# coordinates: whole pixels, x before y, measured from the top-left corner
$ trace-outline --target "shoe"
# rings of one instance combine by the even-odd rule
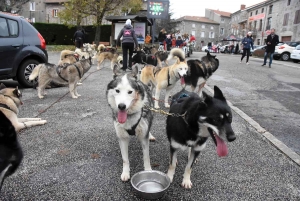
[[[249,62],[248,62],[245,64],[249,65]]]
[[[271,68],[271,65],[269,65],[269,68]]]
[[[241,64],[242,62],[243,61],[238,62]]]
[[[263,64],[260,66],[265,66],[267,64]]]
[[[130,67],[126,68],[131,71],[132,71],[132,68]]]

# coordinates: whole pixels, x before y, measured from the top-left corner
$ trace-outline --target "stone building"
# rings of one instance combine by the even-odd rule
[[[197,48],[199,48],[202,46],[207,45],[208,42],[217,43],[219,39],[219,23],[215,21],[209,19],[205,17],[189,16],[185,16],[180,18],[176,19],[177,25],[177,30],[180,30],[181,34],[188,33],[186,34],[191,34],[195,36],[197,43]]]

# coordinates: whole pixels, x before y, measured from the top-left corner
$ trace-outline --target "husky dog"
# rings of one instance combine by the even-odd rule
[[[85,73],[90,69],[91,65],[91,58],[87,59],[84,59],[72,64],[64,64],[63,66],[59,66],[52,64],[47,63],[45,64],[39,64],[39,65],[35,67],[33,71],[29,77],[29,81],[35,79],[38,75],[38,97],[42,99],[45,95],[44,90],[48,83],[52,81],[59,84],[68,84],[69,88],[72,98],[77,98],[80,96],[77,92],[77,84],[78,82]]]
[[[126,181],[130,179],[130,169],[128,155],[128,148],[130,135],[136,135],[142,145],[143,152],[144,166],[144,170],[151,170],[149,152],[149,138],[153,137],[149,132],[152,124],[153,116],[152,112],[148,109],[144,107],[145,104],[152,107],[153,103],[149,88],[137,79],[138,70],[135,66],[130,74],[124,74],[116,64],[113,71],[114,73],[114,79],[108,84],[106,94],[108,103],[111,108],[114,125],[119,142],[123,161],[123,170],[121,176],[121,181]]]
[[[182,186],[185,188],[191,188],[192,184],[190,179],[192,166],[201,151],[205,148],[208,137],[211,136],[216,146],[216,152],[221,157],[225,156],[229,153],[225,143],[225,139],[230,142],[234,141],[236,138],[231,126],[232,120],[232,115],[230,107],[229,107],[223,94],[219,88],[215,85],[214,90],[214,97],[212,97],[203,92],[203,98],[199,97],[197,93],[190,92],[183,90],[174,96],[171,104],[170,113],[185,114],[181,117],[167,116],[167,125],[166,127],[168,139],[170,143],[170,149],[171,153],[170,164],[167,175],[172,182],[177,162],[177,154],[180,149],[184,150],[189,147],[191,148],[183,177]]]
[[[144,49],[139,51],[137,51],[137,52],[132,58],[133,65],[136,64],[150,64],[150,65],[162,67],[162,61],[164,61],[167,66],[169,65],[167,59],[169,54],[167,53],[169,52],[159,51],[158,51],[154,48],[152,48],[156,50],[157,51],[152,51],[154,53],[149,54],[145,53],[153,50],[148,50],[147,47],[144,47]],[[144,50],[145,48],[147,49],[146,51]]]
[[[0,113],[0,195],[1,193],[1,189],[5,178],[11,175],[16,171],[19,166],[21,162],[23,157],[23,153],[20,145],[17,138],[17,135],[15,127],[13,126],[11,122],[7,117],[1,110]]]
[[[18,90],[18,86],[17,88],[7,88],[4,84],[0,84],[0,111],[9,119],[16,130],[16,132],[18,132],[22,129],[38,125],[42,125],[46,123],[46,120],[42,120],[39,118],[18,118],[19,108],[19,106],[23,104],[22,100],[21,102],[22,93]]]
[[[78,61],[78,55],[73,51],[67,50],[63,50],[62,52],[61,50],[60,59],[58,63],[58,65],[63,65],[65,63],[74,63]]]
[[[189,65],[189,70],[186,77],[184,77],[186,86],[187,85],[191,85],[191,88],[193,92],[194,92],[197,86],[198,86],[197,94],[198,93],[201,95],[202,90],[201,90],[204,86],[208,78],[218,69],[219,65],[219,60],[215,57],[217,56],[213,56],[208,52],[207,51],[207,55],[201,58],[201,61],[196,59],[197,60],[192,59],[187,61],[188,67]]]
[[[119,54],[115,52],[118,51],[114,48],[110,48],[108,51],[103,44],[100,44],[98,47],[99,52],[97,53],[95,57],[98,63],[97,69],[100,70],[100,66],[105,59],[107,59],[111,61],[111,69],[113,69],[114,65],[114,64],[118,63],[118,60]]]
[[[177,57],[177,60],[173,65],[166,67],[158,69],[156,67],[148,65],[143,68],[141,72],[140,78],[142,82],[146,85],[150,84],[151,86],[151,90],[152,92],[154,86],[156,87],[155,98],[155,108],[159,108],[158,101],[160,94],[160,93],[162,89],[166,89],[165,102],[165,107],[170,107],[168,100],[170,93],[171,89],[175,86],[176,82],[180,79],[181,80],[181,84],[184,84],[184,78],[187,74],[188,70],[188,66],[185,60],[185,56],[183,51],[182,50],[182,49],[177,48],[173,48],[170,53],[168,60],[174,57]]]

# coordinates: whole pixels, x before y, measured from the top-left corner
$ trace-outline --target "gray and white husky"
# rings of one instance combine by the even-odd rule
[[[128,148],[130,137],[130,135],[136,135],[142,145],[143,152],[144,168],[146,170],[151,170],[149,151],[149,139],[152,140],[156,139],[149,132],[152,124],[153,116],[152,111],[151,111],[143,106],[146,105],[153,107],[153,101],[149,88],[137,79],[138,71],[138,67],[133,68],[132,72],[127,74],[120,70],[116,64],[113,69],[114,75],[113,80],[108,84],[106,94],[108,103],[111,108],[114,125],[119,142],[123,161],[123,170],[121,176],[121,181],[128,181],[130,178],[130,168],[128,154]]]

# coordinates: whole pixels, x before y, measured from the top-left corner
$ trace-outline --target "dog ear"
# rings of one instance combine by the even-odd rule
[[[136,65],[132,68],[132,72],[131,73],[134,78],[137,79],[138,71],[138,67]]]
[[[121,72],[120,68],[116,63],[113,68],[114,77],[113,75],[114,79],[117,77],[117,76],[121,74]]]
[[[13,94],[17,97],[22,97],[22,95],[18,88],[18,85],[15,90],[14,88]]]
[[[214,98],[225,101],[226,100],[221,90],[216,86],[214,86]]]
[[[0,85],[0,90],[4,89],[5,88],[7,87],[2,83]]]

